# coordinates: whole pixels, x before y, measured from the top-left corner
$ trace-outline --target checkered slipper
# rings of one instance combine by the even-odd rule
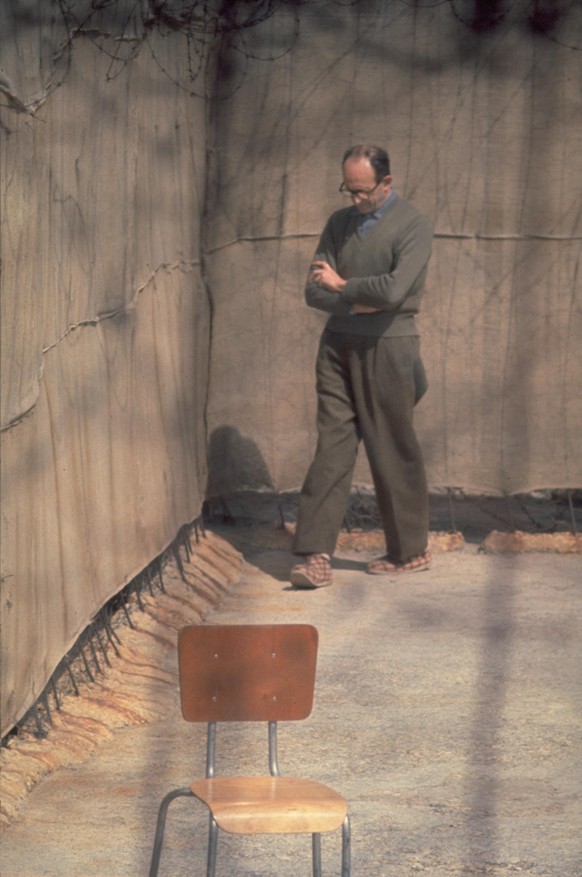
[[[397,562],[393,560],[387,555],[372,561],[367,566],[367,573],[374,575],[399,574],[416,572],[428,569],[431,561],[431,554],[428,548],[423,554],[415,556],[404,562]]]
[[[293,566],[290,575],[290,581],[295,587],[303,589],[312,589],[325,587],[332,584],[332,568],[330,558],[327,554],[312,554],[306,556],[303,562]]]

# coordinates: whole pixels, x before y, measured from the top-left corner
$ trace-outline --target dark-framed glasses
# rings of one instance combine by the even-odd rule
[[[347,188],[343,181],[340,185],[338,191],[343,195],[350,198],[366,198],[370,197],[382,182],[381,179],[373,188],[369,190],[361,189],[351,190]]]

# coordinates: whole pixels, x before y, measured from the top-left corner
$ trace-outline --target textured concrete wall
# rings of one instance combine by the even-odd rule
[[[577,352],[582,332],[579,266],[582,231],[582,136],[579,82],[582,14],[579,4],[556,4],[553,19],[532,21],[533,4],[524,1],[502,4],[456,3],[315,3],[302,6],[297,32],[291,10],[284,9],[247,37],[247,48],[254,61],[234,55],[220,85],[224,98],[216,107],[212,132],[215,160],[208,278],[215,292],[216,309],[209,425],[223,437],[227,429],[234,452],[250,445],[277,489],[299,486],[314,446],[314,359],[323,316],[308,312],[301,299],[306,271],[325,218],[344,203],[338,191],[342,150],[354,142],[366,141],[388,146],[396,189],[436,221],[436,239],[419,326],[431,388],[418,410],[418,424],[432,485],[448,485],[499,493],[582,485],[582,396],[574,390],[582,384],[581,360]],[[370,481],[364,464],[357,478]]]
[[[54,13],[36,17],[22,5],[22,15],[4,21],[1,40],[4,83],[2,107],[2,392],[3,414],[2,455],[2,728],[4,732],[34,702],[60,659],[102,604],[163,550],[183,523],[199,516],[206,486],[206,444],[204,417],[207,384],[210,310],[200,262],[200,226],[205,182],[206,106],[174,83],[183,76],[185,62],[175,39],[152,35],[150,44],[130,64],[113,63],[114,53],[128,52],[132,44],[86,32],[67,45],[63,24]],[[100,21],[100,33],[108,33],[116,22]]]

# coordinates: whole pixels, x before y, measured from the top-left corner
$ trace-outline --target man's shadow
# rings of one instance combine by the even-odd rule
[[[214,430],[210,436],[208,452],[208,476],[206,497],[211,500],[244,491],[274,491],[274,486],[266,463],[260,450],[254,441],[243,437],[236,428],[229,426],[221,426]]]

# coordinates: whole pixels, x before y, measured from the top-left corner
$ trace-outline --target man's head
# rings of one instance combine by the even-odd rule
[[[379,147],[364,144],[360,144],[349,148],[345,153],[342,160],[343,182],[339,190],[349,196],[358,210],[362,213],[371,213],[385,202],[392,192],[392,178],[390,174],[390,166],[388,153]]]

